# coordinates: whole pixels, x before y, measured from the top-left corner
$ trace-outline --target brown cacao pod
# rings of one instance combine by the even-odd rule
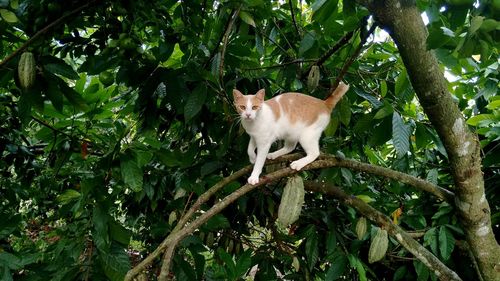
[[[36,66],[34,56],[31,52],[24,52],[21,56],[18,65],[18,76],[21,87],[25,90],[29,89],[30,88],[34,85],[36,74]]]
[[[305,194],[303,181],[300,176],[294,176],[289,178],[285,187],[284,188],[279,207],[278,212],[278,224],[285,227],[295,222],[299,218],[303,203],[304,203],[304,196]]]
[[[359,218],[356,224],[356,233],[358,240],[360,240],[364,237],[366,233],[368,228],[368,224],[366,218],[364,217],[360,217],[362,218]]]
[[[388,235],[386,230],[379,228],[377,228],[375,237],[372,237],[371,245],[370,246],[368,255],[368,259],[369,263],[372,263],[381,260],[385,255],[388,248]]]

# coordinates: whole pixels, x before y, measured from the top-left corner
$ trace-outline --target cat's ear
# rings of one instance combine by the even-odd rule
[[[256,98],[262,101],[264,101],[265,95],[265,89],[260,89],[256,94]]]
[[[239,90],[235,89],[233,89],[233,98],[235,101],[240,98],[244,96],[243,95]]]

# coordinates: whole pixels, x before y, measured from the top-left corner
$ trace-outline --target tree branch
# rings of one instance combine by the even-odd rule
[[[21,52],[25,50],[27,47],[44,34],[54,27],[60,24],[69,18],[80,12],[99,0],[92,0],[64,15],[54,21],[48,25],[37,32],[17,49],[9,55],[3,59],[0,63],[0,68],[6,64]]]
[[[454,196],[453,192],[438,186],[430,182],[404,173],[383,167],[360,162],[352,159],[334,157],[331,155],[323,154],[319,157],[322,159],[328,159],[336,164],[332,166],[347,168],[392,179],[409,185],[415,188],[432,194],[438,198],[447,202],[452,205],[454,205]]]
[[[217,192],[225,186],[251,171],[253,165],[248,165],[223,179],[201,195],[180,220],[176,226],[157,248],[142,261],[127,273],[125,280],[131,280],[142,271],[156,258],[169,247],[174,247],[185,237],[194,231],[212,216],[218,213],[228,205],[238,198],[250,191],[260,186],[297,172],[289,168],[284,168],[263,177],[257,185],[245,185],[236,191],[220,201],[211,208],[190,223],[188,222],[200,208],[205,203]],[[304,167],[305,170],[333,167],[344,167],[386,177],[400,181],[416,188],[433,194],[442,199],[452,197],[453,193],[425,181],[412,176],[385,168],[359,162],[354,160],[342,159],[326,155],[321,155],[319,159]],[[299,153],[284,156],[266,163],[266,165],[283,162],[287,162],[295,160],[303,156]],[[170,260],[164,261],[164,263],[170,263]],[[171,257],[171,255],[166,255],[164,257]]]
[[[293,5],[292,0],[290,0],[288,1],[291,13],[291,15],[292,21],[297,33],[298,34],[300,35],[301,33],[298,27],[295,17],[294,9]]]
[[[361,1],[369,10],[377,21],[390,35],[397,46],[413,87],[421,105],[443,143],[448,154],[451,170],[455,185],[455,206],[461,223],[464,227],[466,237],[483,276],[484,280],[500,280],[500,246],[495,237],[492,227],[491,210],[485,194],[484,182],[478,136],[470,130],[459,107],[454,100],[448,89],[448,84],[444,76],[438,60],[433,51],[428,49],[426,43],[429,33],[422,19],[420,11],[414,1],[389,0],[369,1]]]
[[[324,54],[318,59],[317,59],[313,65],[321,66],[324,62],[339,50],[347,44],[354,34],[354,31],[351,31],[347,33],[341,38]],[[306,71],[302,74],[301,79],[304,79],[308,74],[311,68],[310,66],[307,71]]]
[[[349,68],[352,64],[358,57],[367,40],[369,36],[373,33],[377,26],[378,25],[374,23],[366,33],[362,32],[361,33],[361,40],[359,44],[354,52],[347,62],[346,61],[336,79],[332,85],[331,89],[330,90],[330,94],[335,89],[336,89],[342,79]]]
[[[417,258],[441,280],[460,281],[462,280],[457,274],[445,265],[428,250],[415,240],[406,232],[396,225],[392,223],[390,218],[385,215],[358,198],[347,194],[339,188],[329,184],[307,181],[303,184],[307,190],[315,192],[320,192],[331,196],[338,199],[344,204],[353,207],[361,214],[377,224],[382,228],[388,231],[389,234],[398,240],[398,242]]]
[[[224,62],[226,49],[231,31],[237,16],[238,16],[239,12],[240,12],[241,6],[234,10],[231,16],[227,27],[223,37],[222,44],[220,59],[219,70],[219,77],[220,85],[223,89],[225,87],[221,86],[225,84],[223,82],[224,68]]]

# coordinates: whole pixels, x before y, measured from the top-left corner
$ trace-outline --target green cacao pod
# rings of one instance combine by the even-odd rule
[[[285,187],[284,188],[279,207],[278,212],[278,224],[285,227],[295,222],[299,218],[304,201],[304,196],[305,194],[303,181],[300,176],[294,176],[289,178]]]
[[[377,228],[375,237],[372,237],[371,245],[370,246],[368,255],[368,259],[369,263],[372,263],[381,260],[385,255],[388,248],[388,235],[386,230],[379,228]]]
[[[365,235],[367,231],[367,225],[368,227],[367,221],[365,217],[360,217],[362,218],[359,218],[356,224],[356,233],[358,240],[361,240]]]
[[[320,77],[320,71],[318,66],[317,65],[313,65],[311,68],[309,73],[307,82],[308,88],[310,91],[314,90],[318,86]]]
[[[30,88],[34,85],[36,74],[36,66],[34,56],[31,52],[24,52],[21,56],[21,57],[18,64],[18,76],[21,87],[25,90],[26,90]]]

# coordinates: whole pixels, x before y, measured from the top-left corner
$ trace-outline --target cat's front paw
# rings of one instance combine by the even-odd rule
[[[258,183],[259,181],[259,177],[257,176],[250,176],[248,179],[248,183],[252,185],[254,185]]]
[[[301,161],[303,159],[298,159],[300,160],[293,161],[290,165],[291,168],[295,170],[300,171],[305,165],[309,164],[309,162]]]

